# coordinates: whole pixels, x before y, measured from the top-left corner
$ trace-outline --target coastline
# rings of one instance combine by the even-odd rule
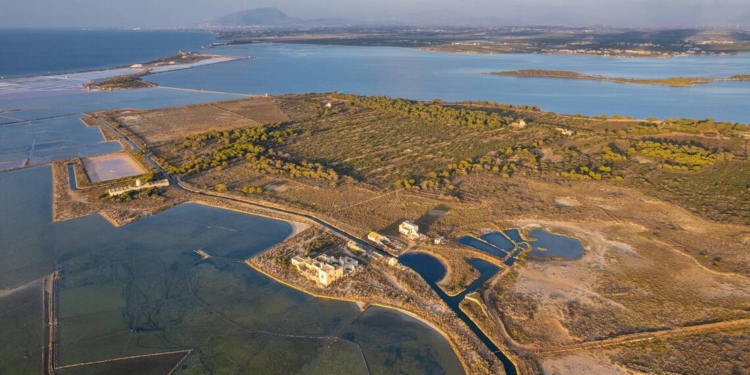
[[[722,78],[692,77],[643,78],[634,78],[608,77],[596,75],[588,75],[576,72],[570,71],[524,70],[509,71],[483,73],[481,74],[488,75],[521,78],[548,78],[578,80],[608,82],[626,84],[661,86],[688,88],[698,85],[707,84],[717,82],[737,82],[750,81],[750,76],[746,75],[738,75]]]
[[[395,306],[391,306],[375,302],[367,302],[358,300],[320,294],[282,279],[264,270],[252,262],[251,259],[247,259],[244,263],[256,271],[284,285],[314,297],[353,303],[357,304],[362,312],[366,311],[370,307],[379,307],[399,312],[411,317],[415,319],[439,333],[449,344],[459,360],[466,374],[472,374],[471,369],[456,343],[451,339],[449,335],[436,325],[428,320],[412,312]]]

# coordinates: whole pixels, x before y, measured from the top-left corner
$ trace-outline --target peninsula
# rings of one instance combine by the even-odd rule
[[[154,193],[132,194],[129,199],[100,198],[104,188],[96,185],[79,192],[67,192],[73,199],[56,203],[57,215],[76,216],[66,208],[84,200],[126,219],[186,201],[206,201],[219,206],[243,205],[310,224],[311,228],[296,238],[246,260],[247,265],[288,285],[318,296],[398,309],[419,317],[444,335],[466,368],[488,368],[509,373],[534,373],[555,365],[556,355],[580,348],[576,361],[596,356],[604,363],[638,370],[631,344],[656,339],[670,353],[700,347],[689,334],[701,333],[712,339],[744,340],[724,331],[747,328],[749,316],[741,291],[750,286],[748,261],[743,252],[750,240],[744,228],[750,221],[750,179],[736,170],[747,170],[750,126],[735,123],[684,119],[645,120],[561,115],[526,106],[486,102],[422,102],[390,98],[335,94],[308,94],[255,98],[146,111],[128,110],[91,113],[91,125],[104,125],[105,134],[115,130],[156,162],[159,174],[172,178],[175,185]],[[709,291],[692,295],[680,294],[681,269],[690,269],[691,278],[719,285],[737,298],[738,303]],[[414,253],[446,268],[441,281],[409,265]],[[556,248],[546,240],[578,242],[578,255],[560,259],[548,253]],[[335,281],[315,282],[309,272],[329,269]],[[346,267],[356,259],[355,278],[337,275],[337,267]],[[665,370],[672,366],[656,356],[647,360],[649,368]],[[711,350],[701,354],[719,362],[723,352]],[[556,234],[530,243],[541,231]],[[654,295],[666,303],[653,304]],[[711,246],[717,240],[726,246]]]

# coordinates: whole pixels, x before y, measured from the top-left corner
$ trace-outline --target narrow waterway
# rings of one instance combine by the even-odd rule
[[[460,302],[464,299],[466,295],[474,291],[490,279],[500,271],[500,268],[488,262],[478,259],[473,259],[469,260],[469,264],[480,272],[480,277],[469,285],[464,291],[457,295],[452,297],[447,295],[437,284],[446,274],[445,266],[436,258],[424,253],[410,253],[399,256],[399,262],[419,273],[438,295],[456,314],[478,337],[497,357],[503,364],[506,374],[511,375],[518,375],[517,370],[514,364],[460,308]]]
[[[78,191],[77,186],[74,168],[74,164],[68,164],[69,181],[70,189],[73,191]]]

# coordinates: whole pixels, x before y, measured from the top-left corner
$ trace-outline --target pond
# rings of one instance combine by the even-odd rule
[[[503,259],[509,253],[489,243],[471,236],[465,236],[457,239],[457,242],[460,244],[472,247]]]
[[[529,235],[532,239],[531,243],[532,249],[527,256],[532,259],[565,259],[569,260],[580,259],[583,254],[583,246],[579,240],[569,237],[550,233],[542,229],[532,229]]]
[[[510,252],[515,249],[515,244],[509,240],[509,238],[498,232],[493,232],[481,236],[480,238],[485,241],[505,251]]]

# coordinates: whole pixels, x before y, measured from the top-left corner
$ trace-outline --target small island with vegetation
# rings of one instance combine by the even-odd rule
[[[651,78],[635,78],[607,77],[599,75],[588,75],[572,71],[554,70],[530,69],[494,72],[488,74],[494,75],[520,77],[562,78],[565,79],[577,79],[601,81],[621,83],[652,85],[661,85],[677,87],[690,87],[697,84],[704,84],[713,82],[728,81],[746,81],[750,80],[750,75],[735,75],[725,78],[685,77]]]
[[[142,81],[141,75],[125,75],[123,76],[118,76],[97,82],[96,81],[86,85],[86,89],[99,90],[122,90],[139,89],[157,87],[155,83]]]

